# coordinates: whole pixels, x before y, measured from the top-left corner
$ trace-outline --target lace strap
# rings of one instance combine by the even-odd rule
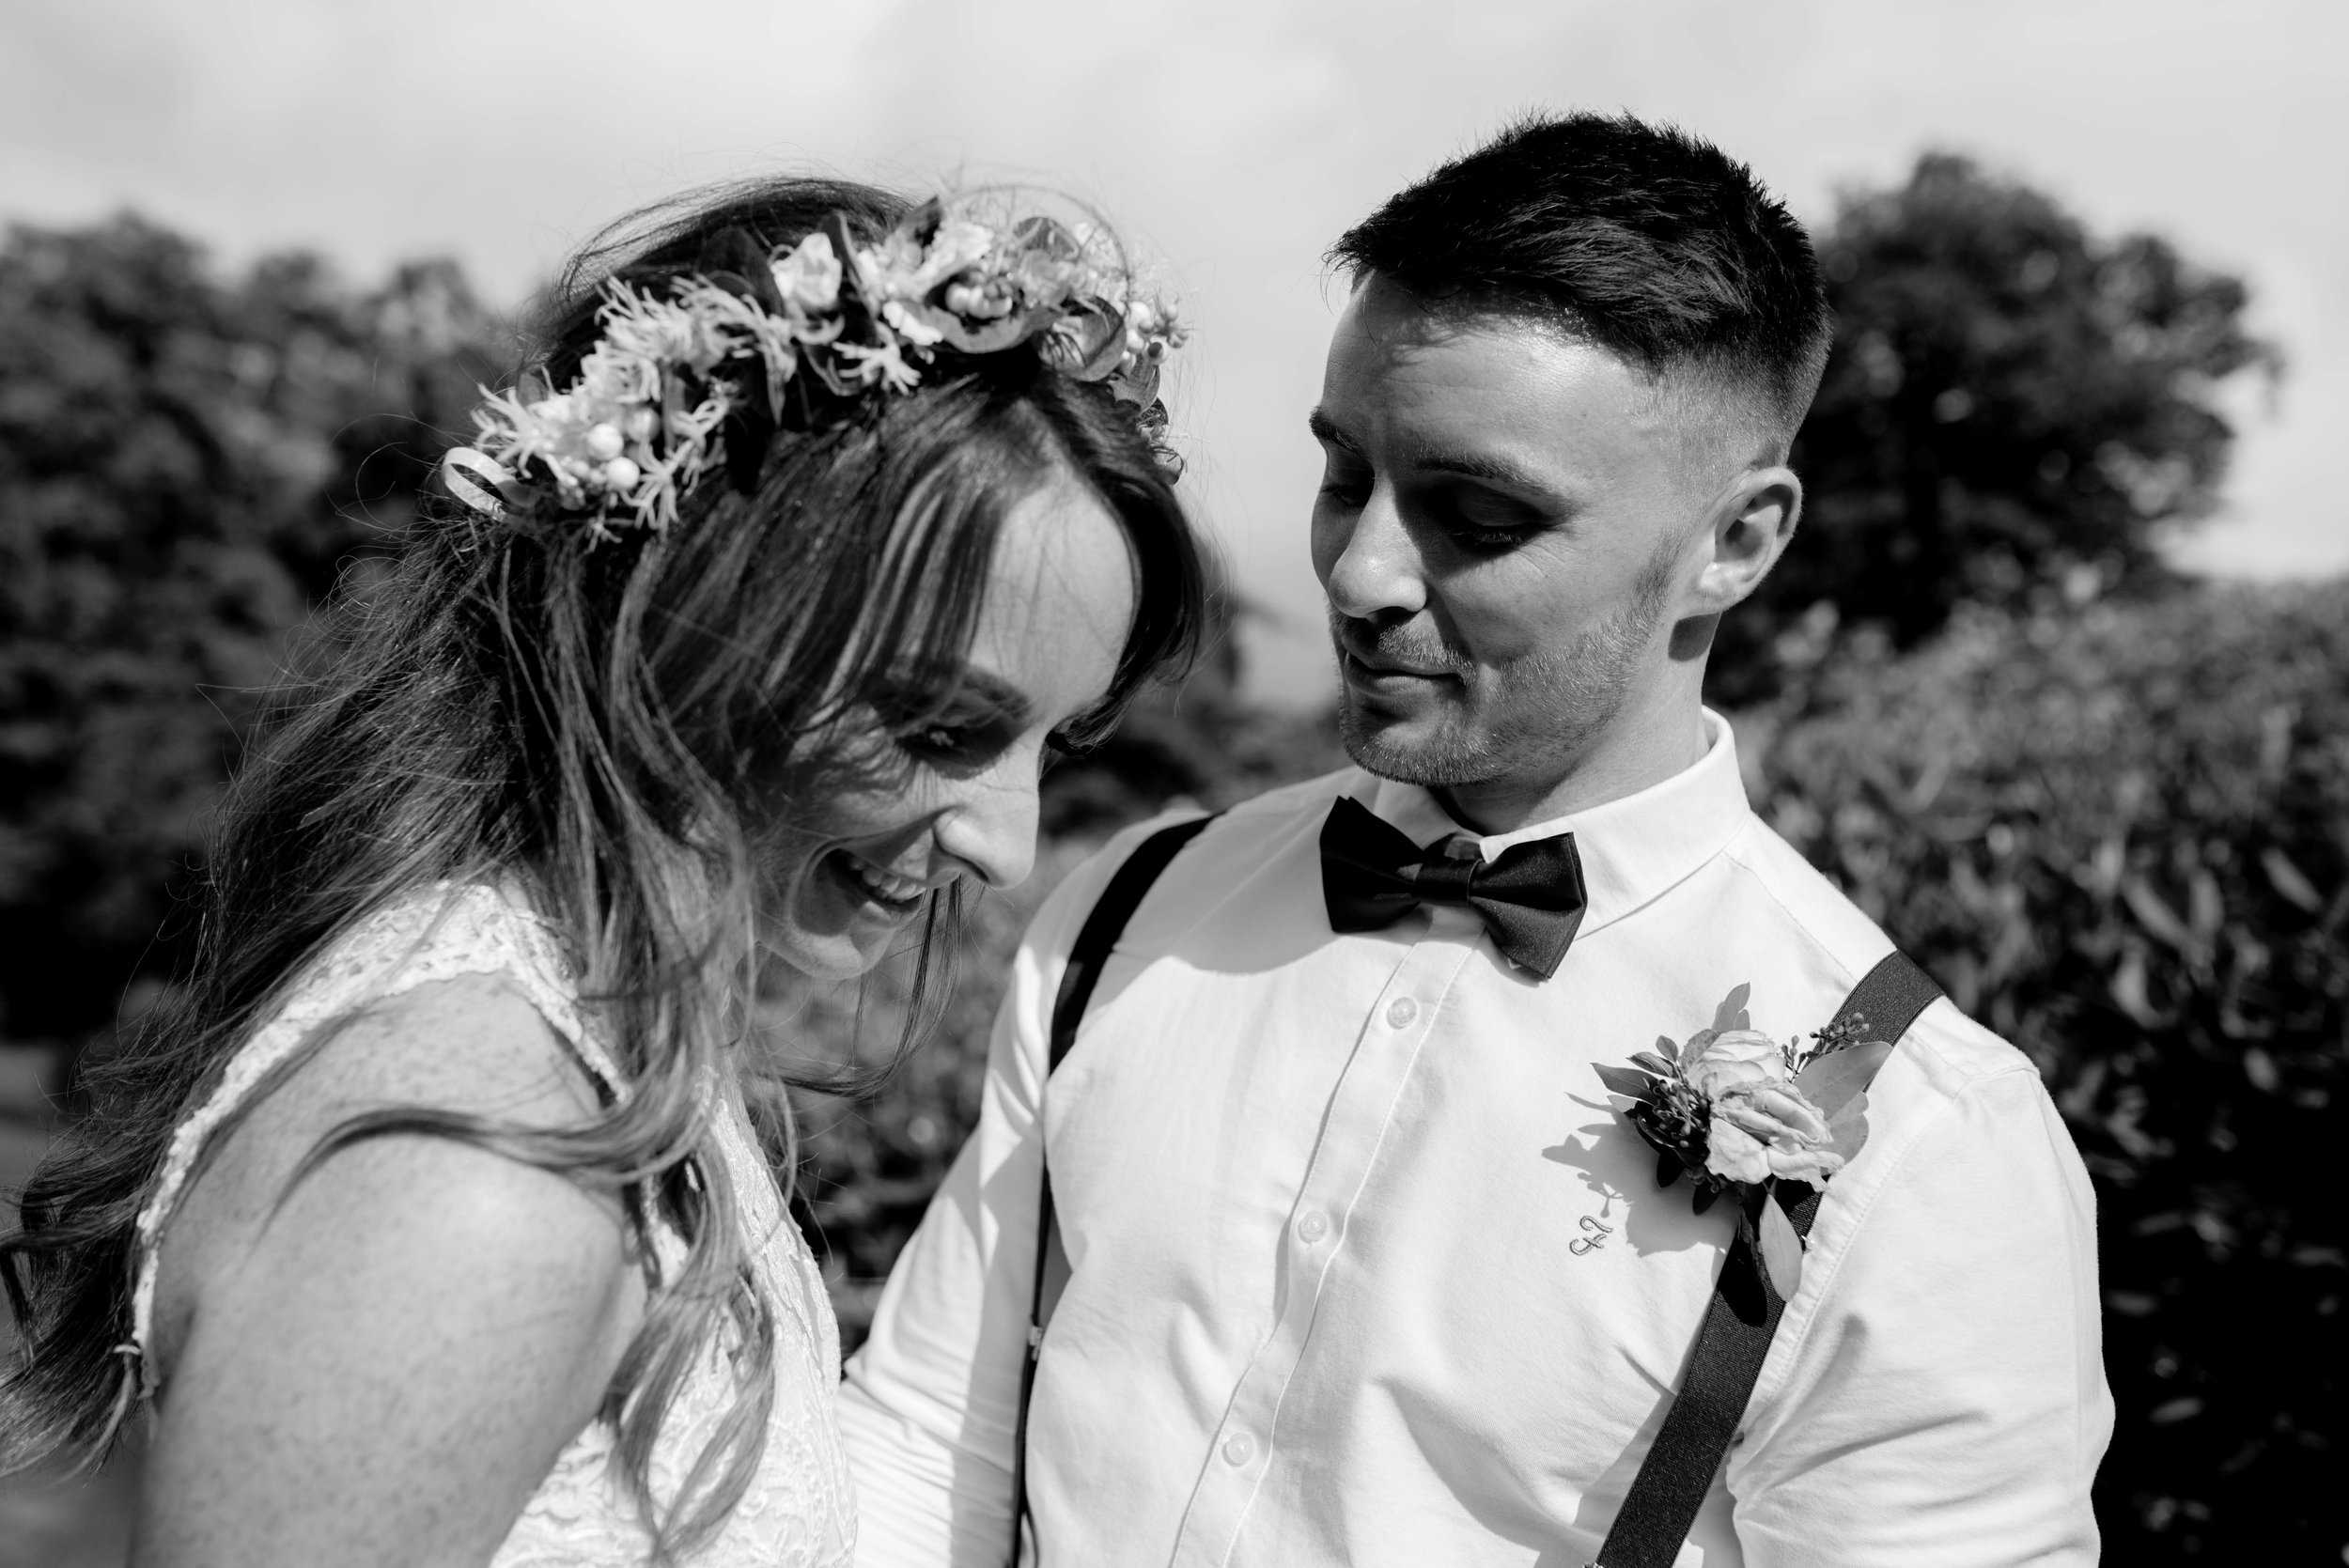
[[[625,1081],[579,1013],[559,950],[543,921],[519,903],[519,896],[483,883],[432,887],[379,910],[338,939],[294,986],[278,1011],[237,1049],[216,1085],[175,1128],[157,1184],[135,1222],[132,1339],[117,1350],[134,1360],[142,1398],[156,1391],[150,1358],[156,1256],[163,1233],[211,1135],[323,1024],[420,986],[462,975],[495,974],[516,985],[608,1094],[620,1094]]]

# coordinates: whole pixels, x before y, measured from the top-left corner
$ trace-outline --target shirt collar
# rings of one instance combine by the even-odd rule
[[[1708,746],[1703,756],[1683,771],[1638,792],[1586,810],[1492,835],[1474,834],[1455,822],[1424,786],[1378,779],[1364,802],[1376,815],[1423,846],[1455,833],[1475,844],[1482,858],[1488,862],[1515,844],[1572,832],[1588,896],[1582,935],[1627,915],[1682,881],[1728,846],[1750,816],[1731,726],[1708,708],[1702,713]]]

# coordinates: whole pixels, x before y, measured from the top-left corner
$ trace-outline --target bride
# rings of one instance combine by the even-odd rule
[[[37,1175],[1,1254],[27,1350],[0,1385],[0,1468],[104,1452],[127,1420],[151,1421],[132,1555],[148,1564],[842,1564],[855,1517],[832,1412],[839,1347],[820,1279],[776,1184],[793,1154],[780,1076],[749,1040],[752,976],[764,959],[809,985],[859,974],[917,932],[926,972],[948,956],[963,895],[1027,874],[1044,753],[1098,732],[1141,682],[1188,652],[1200,620],[1201,564],[1158,448],[1157,365],[1180,334],[1098,228],[972,202],[914,204],[859,185],[793,179],[674,205],[572,262],[529,374],[481,407],[474,444],[449,455],[450,504],[414,527],[389,586],[349,607],[339,664],[289,694],[274,734],[237,779],[206,869],[199,961],[178,1006],[105,1069],[91,1113]]]

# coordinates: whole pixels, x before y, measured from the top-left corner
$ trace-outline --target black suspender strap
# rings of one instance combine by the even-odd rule
[[[1741,1235],[1734,1239],[1695,1345],[1684,1381],[1595,1561],[1595,1568],[1669,1568],[1686,1540],[1747,1407],[1784,1306]],[[1897,950],[1885,957],[1859,983],[1837,1015],[1838,1023],[1864,1015],[1865,1037],[1897,1044],[1922,1010],[1942,994],[1937,984]],[[1804,1184],[1780,1183],[1776,1196],[1798,1234],[1808,1236],[1822,1194]]]
[[[1047,1079],[1073,1047],[1081,1018],[1104,967],[1125,927],[1153,884],[1177,853],[1215,819],[1209,815],[1163,829],[1145,839],[1113,875],[1079,932],[1063,972],[1050,1023]],[[1018,1568],[1023,1533],[1032,1533],[1027,1490],[1026,1457],[1028,1420],[1046,1316],[1047,1263],[1056,1237],[1055,1209],[1048,1166],[1041,1176],[1034,1275],[1026,1348],[1019,1386],[1013,1462],[1013,1528],[1008,1563]],[[1042,1106],[1038,1105],[1038,1146],[1042,1164]]]

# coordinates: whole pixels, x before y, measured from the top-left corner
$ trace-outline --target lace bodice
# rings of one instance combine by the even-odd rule
[[[580,1016],[558,949],[543,924],[510,893],[474,883],[430,890],[384,909],[350,932],[313,966],[276,1014],[238,1050],[219,1084],[177,1128],[157,1189],[140,1217],[133,1297],[134,1340],[144,1378],[151,1332],[156,1249],[205,1139],[319,1024],[421,985],[469,974],[496,974],[519,987],[594,1074],[617,1091],[617,1074]],[[817,1266],[739,1112],[719,1117],[714,1141],[738,1193],[757,1278],[774,1317],[776,1388],[764,1452],[749,1490],[720,1533],[684,1561],[693,1568],[846,1568],[855,1540],[853,1497],[832,1407],[840,1373],[837,1328]],[[493,1568],[619,1568],[647,1561],[650,1541],[609,1464],[615,1436],[610,1423],[599,1419],[577,1435],[541,1483],[491,1562]],[[653,1455],[655,1495],[670,1498],[733,1400],[732,1374],[723,1347],[713,1343],[679,1393]],[[656,1236],[656,1249],[670,1257],[677,1238]]]

